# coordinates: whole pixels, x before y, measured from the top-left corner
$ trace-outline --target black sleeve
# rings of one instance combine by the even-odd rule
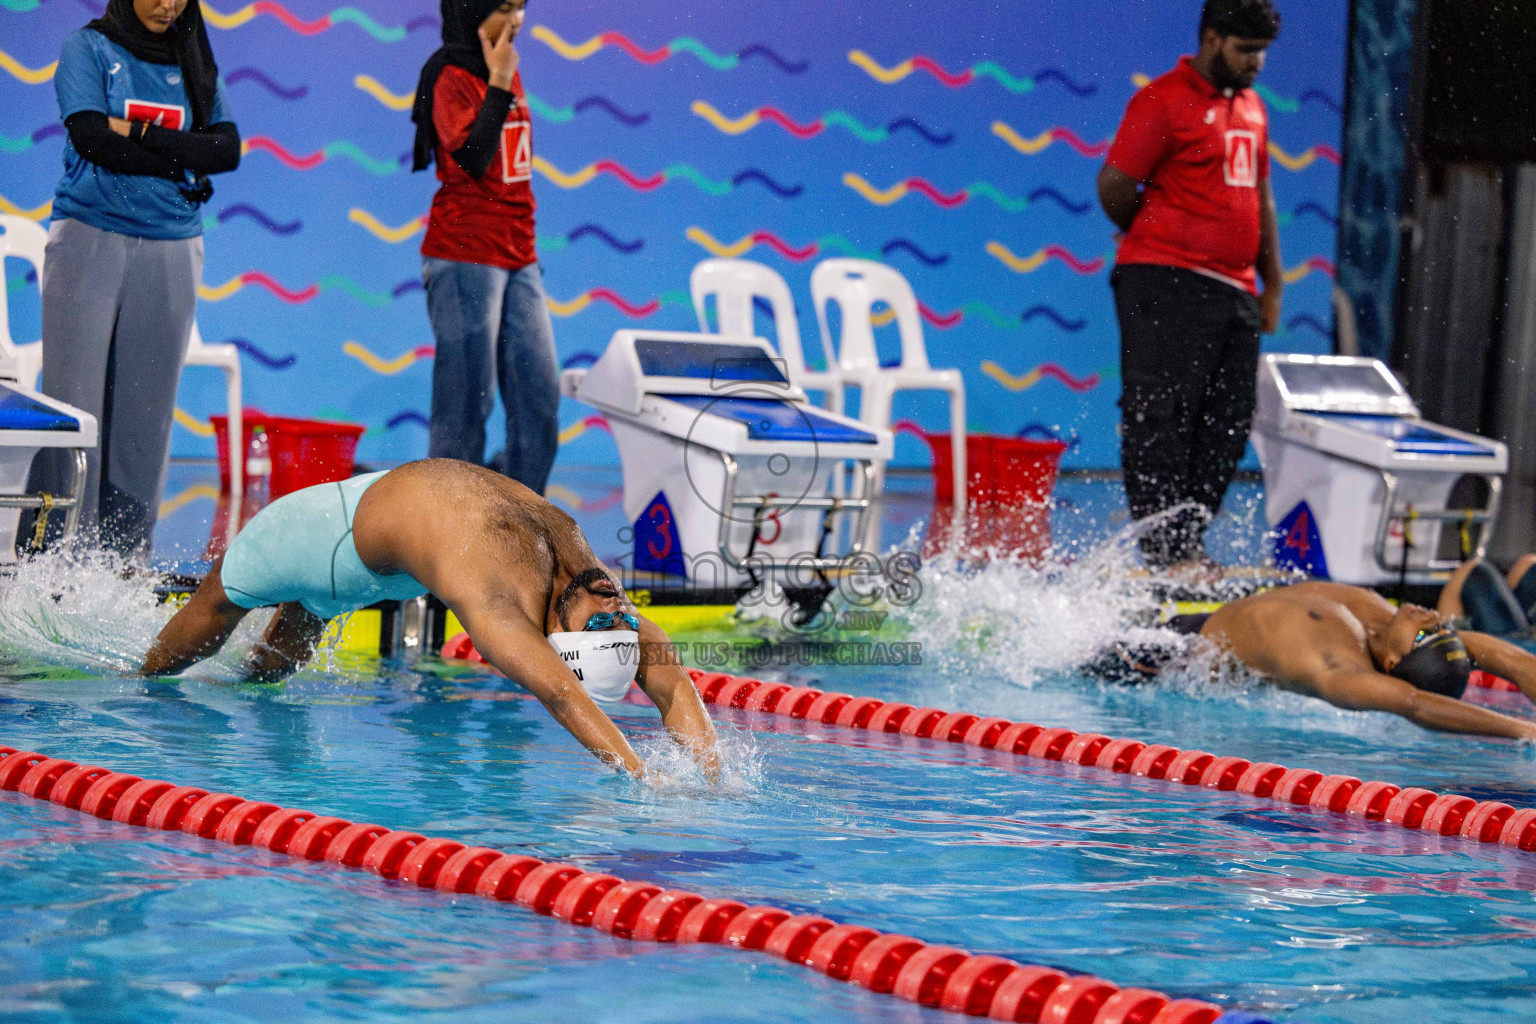
[[[501,130],[514,101],[511,91],[488,85],[486,96],[464,144],[451,154],[456,162],[472,177],[478,178],[484,175],[499,147]]]
[[[112,131],[108,123],[107,115],[98,111],[78,111],[67,118],[65,124],[71,142],[78,153],[86,160],[115,173],[161,177],[171,179],[179,177],[175,166],[166,158]]]
[[[213,174],[233,171],[241,160],[241,139],[235,124],[227,121],[211,125],[204,129],[185,132],[150,124],[145,125],[142,140],[142,146],[170,161],[175,168],[188,170],[201,174]]]

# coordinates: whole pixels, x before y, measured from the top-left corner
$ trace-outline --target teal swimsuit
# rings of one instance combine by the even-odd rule
[[[296,602],[320,618],[328,620],[383,600],[405,600],[423,596],[428,590],[408,574],[382,575],[367,568],[361,561],[353,541],[352,519],[363,492],[385,474],[381,472],[306,488],[281,497],[258,513],[230,545],[221,567],[221,581],[227,597],[239,607],[250,608]]]

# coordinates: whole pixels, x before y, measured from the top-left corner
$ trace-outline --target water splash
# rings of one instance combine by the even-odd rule
[[[647,736],[632,737],[634,747],[646,765],[641,798],[645,801],[671,801],[677,799],[750,799],[760,795],[764,786],[764,759],[752,732],[716,722],[720,765],[720,780],[713,783],[692,755],[662,730]]]

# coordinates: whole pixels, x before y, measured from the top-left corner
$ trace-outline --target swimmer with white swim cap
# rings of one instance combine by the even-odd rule
[[[1536,700],[1536,656],[1514,645],[1481,633],[1453,629],[1437,612],[1408,603],[1396,608],[1372,590],[1329,582],[1305,582],[1230,602],[1212,614],[1180,616],[1168,624],[1174,631],[1206,639],[1227,654],[1286,689],[1319,698],[1344,709],[1389,711],[1428,729],[1522,739],[1536,739],[1536,724],[1461,701],[1472,670],[1479,667],[1514,682],[1529,699]],[[1183,654],[1172,646],[1156,649],[1122,647],[1099,659],[1093,669],[1114,668],[1120,678],[1153,676]]]
[[[147,675],[172,675],[217,652],[250,609],[275,605],[279,611],[245,662],[250,679],[278,681],[309,660],[330,618],[383,600],[435,595],[457,615],[481,655],[538,699],[558,722],[600,759],[638,775],[644,766],[621,732],[595,702],[621,700],[632,679],[657,706],[668,732],[714,776],[718,769],[715,735],[697,692],[658,626],[639,615],[594,555],[573,519],[528,488],[495,472],[452,459],[429,459],[341,482],[307,488],[276,500],[252,519],[157,638],[141,669]]]

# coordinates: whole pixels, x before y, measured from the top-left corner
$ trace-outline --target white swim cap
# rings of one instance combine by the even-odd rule
[[[617,702],[623,699],[636,675],[639,661],[639,634],[629,630],[595,630],[578,632],[557,632],[549,635],[549,641],[576,676],[588,694],[597,701]]]

